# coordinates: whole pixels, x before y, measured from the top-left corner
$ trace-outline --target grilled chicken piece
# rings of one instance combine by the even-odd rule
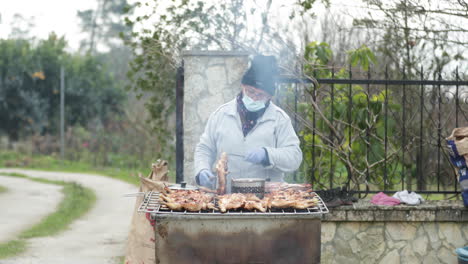
[[[169,208],[173,210],[177,210],[197,211],[211,209],[212,210],[216,208],[212,202],[213,198],[212,196],[199,191],[191,190],[170,190],[170,193],[161,193],[159,198],[163,201],[160,203],[165,205]]]
[[[250,193],[246,193],[248,194],[244,194],[246,200],[248,201],[252,201],[261,202],[261,199],[256,196],[257,195]]]
[[[228,173],[227,159],[227,155],[226,152],[222,152],[220,156],[220,158],[216,164],[216,170],[218,178],[218,182],[217,195],[221,195],[225,194],[226,180],[226,176]]]
[[[266,196],[269,200],[267,208],[280,208],[284,209],[285,208],[304,209],[316,206],[318,203],[318,199],[314,197],[316,195],[312,193],[310,189],[306,191],[294,189],[289,189],[285,190],[281,190],[275,191],[271,193]]]
[[[164,193],[171,193],[174,191],[172,190],[167,186],[165,186],[164,189]]]
[[[171,198],[166,196],[160,195],[160,197],[164,202],[171,203],[177,203],[177,201],[175,201],[175,200]]]
[[[296,201],[294,205],[293,204],[293,208],[298,209],[305,209],[317,206],[318,202],[317,198],[315,198],[308,200]]]
[[[263,206],[261,202],[257,201],[246,201],[244,205],[244,208],[248,210],[258,210],[262,212],[266,212],[267,209]]]
[[[293,207],[293,205],[297,202],[293,200],[285,200],[273,199],[271,202],[271,207],[276,208],[288,208]]]
[[[271,207],[271,197],[267,196],[265,196],[261,201],[262,206],[267,209],[270,209]]]
[[[172,210],[179,211],[183,209],[183,208],[182,204],[178,203],[163,202],[162,204],[167,206],[168,208]]]
[[[228,210],[235,209],[258,210],[265,213],[267,209],[266,205],[268,204],[261,202],[263,201],[253,194],[233,193],[235,194],[230,194],[219,196],[218,203],[221,212],[225,213]]]
[[[185,210],[193,212],[203,210],[206,205],[205,203],[199,204],[201,203],[176,203],[164,202],[163,204],[167,206],[170,209],[176,211],[181,211]]]
[[[220,209],[220,211],[224,213],[228,210],[234,209],[238,209],[242,208],[246,200],[244,195],[239,193],[232,193],[234,194],[230,194],[219,196],[218,199],[218,205]]]
[[[187,202],[182,204],[183,208],[187,210],[188,211],[193,211],[191,212],[198,211],[199,211],[206,208],[206,203],[201,203]]]
[[[244,203],[244,208],[248,210],[258,210],[262,212],[266,212],[267,208],[266,205],[268,204],[264,202],[262,202],[263,200],[259,198],[254,194],[245,194],[246,200],[245,205]]]

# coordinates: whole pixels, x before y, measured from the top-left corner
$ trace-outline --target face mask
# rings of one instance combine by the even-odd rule
[[[251,112],[255,112],[265,108],[265,102],[261,100],[257,101],[254,100],[246,95],[246,94],[244,91],[242,100],[247,110]]]

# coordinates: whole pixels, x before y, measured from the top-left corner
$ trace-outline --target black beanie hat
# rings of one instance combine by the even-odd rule
[[[250,67],[243,76],[241,83],[247,85],[266,91],[269,94],[273,96],[275,93],[275,85],[278,72],[275,56],[268,56],[258,55],[254,57]]]

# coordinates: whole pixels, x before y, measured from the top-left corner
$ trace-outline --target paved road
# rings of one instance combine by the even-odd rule
[[[0,169],[0,173],[5,172],[17,172],[33,177],[55,180],[72,181],[93,189],[97,197],[97,201],[95,205],[87,214],[76,220],[71,224],[69,229],[55,236],[29,239],[29,246],[27,251],[21,255],[10,259],[0,260],[0,264],[40,264],[44,263],[51,264],[94,264],[117,263],[117,257],[125,255],[125,245],[129,229],[134,203],[134,198],[128,198],[121,196],[125,193],[135,192],[137,188],[130,184],[104,176],[86,174],[38,171],[15,169]],[[3,210],[4,207],[0,207],[0,219],[11,217],[10,210]],[[50,198],[50,203],[58,200],[52,196],[44,196]],[[5,185],[10,191],[17,192],[18,190]],[[6,194],[0,194],[0,200]],[[24,221],[31,222],[26,217]],[[19,184],[17,188],[23,188]],[[16,206],[12,204],[8,207]],[[0,233],[1,238],[4,233]]]

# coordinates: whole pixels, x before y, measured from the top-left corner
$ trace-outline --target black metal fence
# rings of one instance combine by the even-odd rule
[[[408,80],[404,72],[397,78],[390,78],[387,69],[382,75],[384,79],[371,79],[371,72],[357,73],[355,79],[350,69],[346,79],[335,77],[335,71],[331,69],[331,78],[313,80],[281,77],[276,102],[291,115],[295,127],[301,139],[304,158],[302,168],[292,177],[297,181],[310,181],[317,190],[345,186],[360,193],[369,192],[392,192],[405,189],[425,193],[453,194],[459,192],[456,171],[450,164],[445,146],[445,139],[455,127],[468,126],[468,81],[461,81],[457,69],[450,80],[443,80],[441,72],[432,80],[425,79],[421,68],[418,80]]]
[[[350,67],[346,78],[335,78],[335,71],[331,68],[331,78],[308,79],[281,77],[279,81],[279,87],[275,101],[290,114],[295,128],[301,140],[304,157],[301,169],[292,175],[290,180],[301,182],[307,181],[312,183],[315,189],[326,189],[345,186],[360,193],[393,192],[406,189],[424,193],[455,194],[459,192],[456,171],[449,161],[445,145],[445,139],[455,127],[468,126],[468,81],[461,80],[457,69],[452,77],[443,79],[441,73],[431,80],[424,78],[423,69],[420,70],[418,79],[408,79],[404,72],[400,75],[389,77],[388,70],[381,74],[384,78],[371,78],[371,72],[352,72]],[[182,119],[184,66],[177,70],[177,109],[176,154],[177,158],[176,181],[183,181],[183,126]]]

